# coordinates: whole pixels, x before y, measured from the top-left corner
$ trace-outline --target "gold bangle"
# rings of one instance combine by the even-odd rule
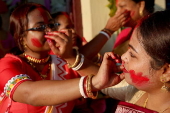
[[[86,87],[87,92],[86,90],[87,94],[87,95],[89,98],[96,99],[98,95],[98,91],[94,92],[93,93],[91,89],[92,85],[91,87],[92,77],[95,75],[89,75],[87,78],[87,84],[86,82],[87,87],[86,85],[87,89]],[[93,94],[96,93],[95,95]]]
[[[80,61],[80,55],[78,49],[72,48],[76,50],[76,55],[77,53],[76,58],[76,59],[73,65],[70,65],[67,61],[67,63],[69,67],[69,68],[73,68],[77,66]]]

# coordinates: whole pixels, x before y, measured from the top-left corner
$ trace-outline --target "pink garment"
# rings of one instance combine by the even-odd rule
[[[127,28],[123,29],[119,35],[117,37],[115,43],[113,47],[113,50],[115,48],[124,42],[128,40],[129,40],[129,36],[128,36],[132,29],[133,28],[128,27],[130,28]]]

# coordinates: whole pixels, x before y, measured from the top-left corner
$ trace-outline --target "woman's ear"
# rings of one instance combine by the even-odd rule
[[[170,64],[165,64],[163,68],[163,70],[164,70],[162,74],[162,79],[163,77],[165,81],[163,82],[170,82]]]

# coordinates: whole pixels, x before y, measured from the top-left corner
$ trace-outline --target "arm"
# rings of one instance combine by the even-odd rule
[[[79,49],[80,53],[81,53],[87,57],[85,58],[91,59],[99,52],[108,40],[108,38],[103,34],[99,33],[99,34],[95,36],[92,40],[85,45],[83,46]],[[108,30],[106,31],[109,31],[109,34],[110,36],[116,31],[120,28],[122,27],[122,26],[129,17],[129,13],[126,11],[122,12],[120,12],[115,14],[113,17],[109,18],[109,20],[107,22],[106,26],[103,28]]]
[[[79,83],[80,79],[78,77],[77,79],[73,79],[60,81],[53,81],[49,80],[37,81],[26,81],[22,83],[18,86],[14,92],[13,96],[13,100],[19,102],[29,104],[36,106],[54,105],[58,104],[72,100],[79,98],[81,95],[79,89]],[[117,84],[123,78],[121,78],[112,72],[114,72],[113,68],[114,68],[114,61],[109,59],[112,58],[114,59],[114,57],[112,53],[107,53],[104,58],[104,60],[98,73],[92,78],[92,83],[91,81],[92,87],[92,91],[97,91],[106,87]],[[91,73],[90,69],[95,69],[95,67],[88,62],[86,65],[86,68],[82,68],[79,72],[84,73]],[[67,59],[67,60],[71,62],[72,59],[76,60],[75,59],[74,57]],[[20,72],[20,69],[18,69],[18,73]],[[15,70],[16,72],[17,70],[17,69]],[[34,89],[34,90],[32,89],[33,87]]]

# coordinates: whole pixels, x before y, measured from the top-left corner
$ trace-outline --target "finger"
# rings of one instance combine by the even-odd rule
[[[59,51],[58,47],[56,47],[52,40],[48,39],[47,40],[49,45],[54,54],[58,54],[59,52]]]
[[[45,36],[45,38],[50,38],[51,40],[55,40],[57,38],[55,37],[60,37],[66,40],[67,40],[66,35],[64,32],[53,31],[55,32],[48,32]]]

